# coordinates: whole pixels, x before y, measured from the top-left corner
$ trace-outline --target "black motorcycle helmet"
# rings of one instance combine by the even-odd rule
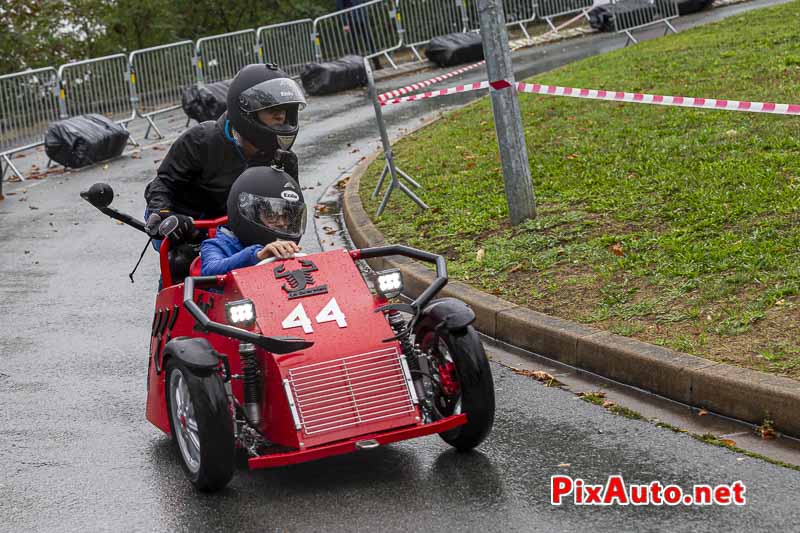
[[[277,240],[289,240],[298,243],[305,230],[306,224],[306,207],[300,187],[296,181],[284,171],[269,167],[258,166],[247,169],[235,181],[229,193],[227,201],[228,225],[238,239],[246,246],[257,244],[265,245]]]
[[[234,130],[271,159],[277,149],[289,150],[294,142],[299,131],[298,112],[307,105],[302,89],[283,71],[273,64],[253,64],[242,67],[233,80],[227,94],[227,113]],[[258,111],[280,106],[286,109],[286,123],[278,126],[269,126],[258,119]]]

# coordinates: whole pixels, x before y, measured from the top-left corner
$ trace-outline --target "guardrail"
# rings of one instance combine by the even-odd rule
[[[2,192],[1,182],[10,169],[20,180],[24,180],[23,176],[12,162],[11,154],[43,145],[43,134],[49,123],[58,119],[60,114],[58,100],[58,74],[55,68],[49,67],[0,76],[0,168],[0,192]]]
[[[398,7],[400,15],[400,20],[404,30],[403,35],[403,44],[411,49],[419,60],[423,60],[416,48],[426,44],[433,38],[442,35],[464,31],[465,23],[465,14],[463,0],[398,0]]]
[[[295,78],[299,77],[305,65],[315,60],[315,52],[313,34],[313,19],[303,19],[291,22],[260,27],[257,31],[257,41],[259,49],[259,56],[263,62],[274,63],[278,65],[291,76]]]
[[[593,5],[593,0],[538,0],[538,4],[537,13],[538,17],[546,22],[553,32],[558,32],[557,27],[553,24],[552,19],[556,17],[576,13],[580,13],[588,19],[588,13]]]
[[[526,25],[536,19],[537,15],[536,0],[503,0],[503,7],[506,21],[505,25],[508,26],[518,25],[526,37],[531,38],[527,31]],[[465,31],[480,31],[480,21],[477,6],[478,0],[464,0],[464,7],[466,12],[465,23]]]
[[[627,36],[626,47],[630,42],[639,43],[631,32],[638,29],[662,23],[665,25],[665,35],[669,32],[678,33],[669,21],[679,16],[677,0],[610,0],[617,8],[613,16],[616,33],[623,33]]]
[[[202,38],[197,41],[195,52],[198,83],[210,83],[232,79],[239,70],[246,65],[259,62],[256,40],[256,31],[252,29],[239,31]]]
[[[329,61],[353,54],[369,58],[384,55],[393,67],[397,67],[389,53],[401,47],[403,42],[401,26],[397,16],[397,8],[394,0],[373,0],[360,5],[319,17],[314,20],[313,29],[317,61]]]
[[[196,82],[196,74],[194,64],[194,43],[188,40],[180,42],[133,51],[129,57],[131,90],[132,100],[136,115],[149,123],[144,138],[148,138],[152,129],[160,139],[164,137],[153,120],[156,115],[172,111],[181,108],[182,90]]]
[[[130,72],[127,55],[116,54],[99,58],[69,63],[60,67],[58,73],[60,88],[60,96],[61,118],[91,113],[101,114],[123,125],[136,118],[131,97]]]

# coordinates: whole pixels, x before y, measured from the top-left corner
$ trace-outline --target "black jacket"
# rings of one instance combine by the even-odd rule
[[[166,209],[196,218],[216,218],[225,215],[228,192],[238,176],[249,166],[265,166],[271,163],[274,153],[267,156],[261,154],[256,159],[248,161],[238,147],[225,134],[227,112],[215,121],[207,121],[194,126],[182,134],[173,144],[158,168],[157,175],[146,187],[145,196],[149,212]],[[297,179],[296,165],[287,165],[286,171]]]

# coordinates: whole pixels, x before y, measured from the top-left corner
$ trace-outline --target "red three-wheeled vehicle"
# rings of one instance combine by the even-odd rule
[[[250,469],[282,466],[372,448],[389,443],[435,433],[459,450],[469,450],[481,443],[492,429],[495,405],[492,375],[480,338],[471,325],[476,316],[466,304],[453,298],[432,299],[448,281],[443,257],[400,245],[348,251],[343,249],[274,261],[270,260],[220,276],[200,276],[200,257],[193,261],[188,276],[176,280],[169,239],[163,239],[160,251],[162,287],[156,299],[149,351],[146,417],[176,441],[188,479],[200,490],[213,491],[223,488],[232,478],[236,451],[247,454]],[[390,303],[403,289],[401,272],[392,270],[363,275],[355,261],[389,255],[400,255],[436,264],[436,280],[411,303]],[[114,193],[107,184],[96,184],[80,195],[107,215],[143,231],[145,223],[109,207]],[[213,234],[226,218],[195,222],[195,227]]]

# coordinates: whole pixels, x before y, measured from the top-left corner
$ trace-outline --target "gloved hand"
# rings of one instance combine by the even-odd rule
[[[145,231],[152,239],[158,239],[162,236],[159,233],[159,226],[161,222],[172,214],[170,210],[158,210],[150,213],[145,224]]]
[[[180,214],[172,214],[163,221],[159,226],[158,231],[161,236],[168,238],[174,243],[183,242],[190,238],[194,231],[193,218]]]

